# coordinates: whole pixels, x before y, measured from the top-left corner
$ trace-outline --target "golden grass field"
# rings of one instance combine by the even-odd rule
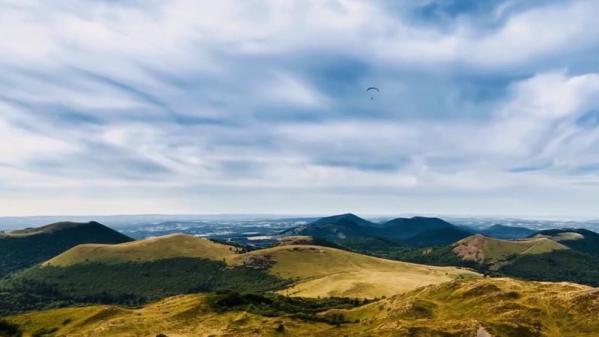
[[[91,337],[154,337],[161,333],[169,337],[248,336],[312,336],[333,337],[342,336],[365,337],[369,336],[394,337],[418,336],[423,337],[454,336],[489,337],[599,337],[599,289],[573,284],[518,281],[512,279],[476,278],[428,286],[349,310],[332,310],[322,315],[342,314],[349,322],[338,327],[326,324],[285,317],[266,317],[239,311],[216,314],[206,303],[204,295],[182,295],[168,298],[138,309],[128,309],[112,306],[96,306],[48,310],[9,317],[8,320],[21,326],[28,337],[41,329],[56,329],[54,336]],[[285,327],[285,332],[278,332],[274,329],[281,324]]]

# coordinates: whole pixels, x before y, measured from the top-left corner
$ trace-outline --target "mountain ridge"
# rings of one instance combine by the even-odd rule
[[[283,235],[305,235],[328,240],[341,245],[343,240],[350,239],[380,239],[396,241],[397,244],[422,246],[452,243],[472,234],[463,229],[439,218],[417,216],[409,218],[395,218],[383,223],[374,223],[359,217],[351,213],[347,213],[338,215],[322,218],[311,223],[298,226],[282,232]]]
[[[97,222],[78,223],[74,222],[59,222],[40,227],[6,232],[0,236],[0,277],[12,272],[35,265],[80,244],[89,243],[120,243],[132,241],[133,239]]]
[[[500,224],[495,224],[480,231],[480,233],[486,236],[495,238],[500,239],[516,239],[525,238],[538,232],[537,231],[524,227],[513,226],[509,226]]]

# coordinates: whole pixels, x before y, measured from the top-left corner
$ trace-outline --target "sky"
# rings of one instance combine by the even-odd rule
[[[379,1],[326,0],[195,1],[113,0],[64,1],[0,0],[0,215],[196,213],[329,214],[349,211],[361,214],[401,214],[521,215],[599,217],[599,1],[553,0],[431,0]],[[370,85],[380,88],[380,93],[365,92]]]

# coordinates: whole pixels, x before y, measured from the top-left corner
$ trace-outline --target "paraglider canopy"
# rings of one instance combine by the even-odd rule
[[[380,93],[380,92],[379,88],[375,87],[368,87],[366,90],[366,92],[370,94],[370,98],[371,100],[374,99],[374,95]]]

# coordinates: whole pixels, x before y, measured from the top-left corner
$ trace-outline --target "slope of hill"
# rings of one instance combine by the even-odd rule
[[[22,271],[0,282],[0,308],[19,310],[35,309],[45,305],[62,306],[73,303],[107,303],[138,304],[172,295],[192,292],[229,290],[245,292],[281,291],[299,296],[331,296],[378,297],[410,290],[420,286],[466,277],[473,277],[478,275],[468,270],[451,267],[432,267],[375,258],[329,247],[306,245],[286,245],[243,253],[233,247],[186,235],[171,235],[115,245],[79,245],[38,266]]]
[[[482,234],[489,237],[500,239],[521,239],[530,236],[537,232],[531,229],[523,227],[507,226],[506,225],[496,224],[485,229],[481,231],[481,235]]]
[[[555,251],[568,249],[567,247],[555,241],[545,238],[536,238],[524,240],[503,240],[490,238],[480,235],[475,235],[459,241],[454,245],[453,252],[463,260],[475,262],[486,266],[491,270],[497,270],[518,257],[526,255],[538,255]]]
[[[563,228],[565,229],[559,229],[545,230],[537,232],[533,237],[544,237],[549,238],[573,249],[582,252],[595,255],[599,255],[599,234],[589,230],[583,229]]]
[[[377,323],[377,335],[384,336],[483,336],[506,337],[595,336],[599,333],[599,322],[594,317],[596,311],[599,307],[599,289],[566,283],[549,283],[518,281],[511,279],[486,278],[435,285],[391,298],[387,300],[346,311],[344,316],[349,320],[370,318]]]
[[[454,244],[434,247],[395,249],[392,258],[412,262],[432,265],[447,266],[459,266],[472,268],[482,273],[498,276],[512,276],[530,280],[549,281],[566,281],[599,286],[599,257],[569,248],[562,241],[558,242],[546,237],[537,237],[519,240],[503,240],[491,238],[478,234],[459,241]]]
[[[121,243],[133,240],[122,234],[96,222],[83,223],[61,222],[37,228],[33,228],[8,232],[0,234],[0,277],[17,270],[29,267],[46,260],[77,245],[85,243]]]
[[[178,234],[113,245],[95,244],[77,246],[41,264],[16,273],[0,281],[0,312],[28,310],[44,307],[83,303],[116,303],[135,305],[172,295],[201,291],[219,291],[226,290],[243,291],[263,291],[279,289],[291,283],[254,266],[230,266],[226,262],[230,255],[237,255],[238,248],[187,235]]]
[[[216,309],[211,298],[204,295],[185,295],[168,298],[138,309],[130,309],[113,306],[97,306],[66,308],[24,314],[6,318],[10,323],[15,324],[23,330],[25,337],[41,332],[52,332],[57,336],[85,337],[90,336],[167,336],[172,337],[213,336],[306,336],[339,337],[343,336],[364,337],[370,336],[391,337],[487,336],[500,337],[554,337],[558,336],[581,337],[596,337],[599,330],[599,320],[595,319],[599,308],[599,290],[574,284],[527,282],[508,279],[471,279],[430,286],[354,308],[321,310],[316,315],[329,319],[328,323],[305,319],[286,313],[261,313],[255,309],[264,300],[259,297],[252,297],[256,303],[229,303],[229,307]]]
[[[112,264],[132,262],[147,262],[172,258],[203,258],[220,262],[230,255],[238,252],[238,248],[202,238],[181,234],[171,234],[166,236],[154,237],[116,245],[100,244],[83,244],[75,247],[43,263],[44,266],[50,266],[65,267],[79,263],[97,263]]]
[[[289,245],[254,251],[233,257],[232,263],[247,265],[268,265],[270,273],[281,278],[295,281],[294,285],[290,288],[278,292],[282,294],[306,297],[351,297],[370,298],[393,295],[414,289],[422,286],[444,282],[459,278],[478,277],[476,273],[464,269],[451,267],[436,267],[388,260],[345,251],[329,247],[302,245]]]
[[[531,280],[550,281],[567,281],[599,286],[599,257],[571,249],[561,243],[545,237],[538,237],[522,240],[503,240],[488,238],[481,235],[476,235],[460,241],[453,246],[452,252],[463,261],[464,265],[473,266],[477,269],[495,274],[513,276]]]

